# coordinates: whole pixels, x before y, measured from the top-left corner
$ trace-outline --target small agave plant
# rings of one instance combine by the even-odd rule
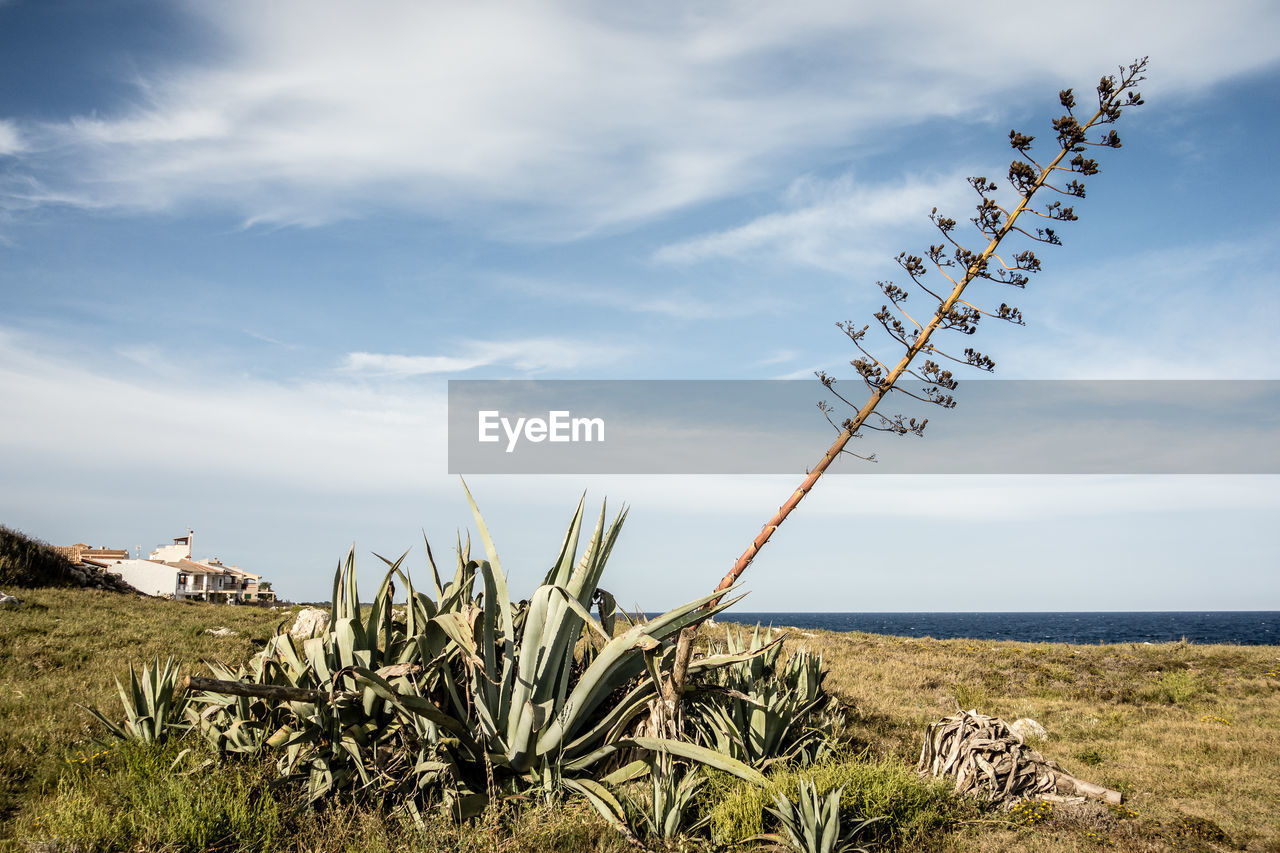
[[[858,846],[857,839],[867,827],[884,818],[880,817],[863,820],[844,832],[841,827],[840,804],[843,787],[831,790],[824,797],[818,794],[815,784],[811,780],[803,779],[799,782],[797,804],[780,793],[775,797],[775,806],[766,809],[779,820],[784,835],[770,834],[759,836],[758,840],[786,844],[800,853],[866,853],[867,848]]]
[[[632,836],[648,841],[670,842],[682,834],[694,834],[709,822],[710,814],[691,823],[686,823],[686,817],[695,803],[698,792],[706,782],[706,778],[698,767],[676,764],[668,754],[658,753],[649,760],[650,796],[647,802],[634,800],[626,801],[628,823]]]
[[[157,744],[164,743],[171,735],[183,733],[188,727],[183,718],[188,699],[182,692],[176,690],[180,669],[173,657],[169,657],[162,665],[158,657],[150,664],[143,664],[139,675],[130,663],[130,687],[127,691],[117,678],[116,685],[126,718],[122,724],[111,720],[94,707],[85,709],[105,725],[109,732],[119,738]]]
[[[763,770],[778,762],[812,763],[828,751],[833,725],[828,712],[835,701],[822,687],[823,675],[821,656],[801,650],[782,660],[782,636],[773,637],[771,631],[756,626],[749,639],[738,628],[726,628],[725,654],[743,656],[741,661],[710,673],[707,680],[715,687],[689,700],[687,714],[699,743]]]

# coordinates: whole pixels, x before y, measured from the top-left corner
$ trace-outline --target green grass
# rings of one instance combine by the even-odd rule
[[[711,834],[720,843],[735,844],[765,832],[764,807],[772,805],[776,795],[783,794],[795,801],[800,779],[811,779],[820,794],[842,786],[841,813],[847,824],[878,817],[883,819],[871,827],[864,840],[874,839],[893,849],[920,850],[932,845],[949,832],[978,817],[977,805],[951,797],[946,783],[920,780],[904,760],[893,757],[876,758],[865,754],[848,754],[807,767],[787,768],[769,774],[768,790],[719,773],[708,794]]]
[[[173,742],[165,747],[123,742],[70,763],[59,779],[47,812],[27,813],[15,828],[18,837],[47,842],[71,842],[92,850],[143,849],[270,851],[281,845],[286,805],[278,802],[265,784],[273,774],[265,768],[246,763],[209,764],[206,755]]]
[[[1158,701],[1173,705],[1185,705],[1206,691],[1205,687],[1195,675],[1185,670],[1178,670],[1165,673],[1142,689],[1141,696],[1148,701]]]
[[[144,599],[89,589],[13,589],[24,604],[0,612],[0,821],[10,818],[33,796],[53,789],[67,761],[98,750],[94,740],[102,735],[101,727],[77,706],[89,704],[122,719],[114,678],[128,684],[128,665],[174,654],[191,670],[204,659],[241,663],[270,637],[285,614],[264,609]],[[237,637],[215,638],[203,632],[222,625],[240,632]]]
[[[792,790],[800,776],[814,776],[821,791],[844,784],[847,816],[891,816],[875,828],[889,850],[977,851],[1206,850],[1239,846],[1280,853],[1280,691],[1280,649],[1186,644],[1087,646],[903,639],[860,634],[797,631],[788,642],[822,653],[830,673],[827,684],[852,708],[851,747],[837,758],[805,770],[781,769],[770,778],[774,790]],[[127,679],[129,665],[173,655],[192,672],[206,659],[242,664],[290,614],[254,608],[145,599],[86,589],[11,589],[26,603],[0,612],[0,849],[26,849],[28,842],[75,838],[84,850],[287,850],[624,851],[634,849],[585,804],[514,801],[463,827],[432,817],[423,831],[343,796],[321,811],[297,808],[296,791],[275,784],[272,764],[229,761],[202,766],[211,756],[189,739],[156,749],[97,743],[103,731],[77,704],[95,705],[110,715],[121,716],[113,678]],[[949,796],[943,786],[918,782],[912,770],[926,723],[953,712],[961,695],[986,714],[1035,717],[1050,733],[1036,748],[1080,777],[1126,792],[1125,812],[1042,809],[1036,819],[986,812]],[[717,776],[700,807],[726,842],[774,827],[761,813],[769,794]],[[240,634],[219,640],[203,632],[223,625]]]
[[[193,851],[356,850],[364,851],[419,850],[481,851],[507,848],[536,851],[585,850],[620,851],[632,849],[616,833],[585,808],[536,805],[496,811],[483,820],[463,827],[433,817],[423,830],[369,808],[356,808],[340,800],[319,811],[300,806],[292,791],[272,784],[276,771],[268,762],[216,761],[190,744],[172,743],[165,746],[122,744],[70,763],[41,809],[26,810],[13,826],[13,835],[29,843],[54,845],[69,844],[82,851],[148,850]]]

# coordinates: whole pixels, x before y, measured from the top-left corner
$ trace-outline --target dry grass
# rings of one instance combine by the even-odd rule
[[[1089,646],[901,638],[795,630],[791,641],[822,653],[830,672],[828,686],[856,708],[854,736],[874,750],[915,760],[925,724],[962,707],[1005,718],[1032,717],[1046,727],[1050,737],[1036,747],[1075,775],[1124,792],[1127,806],[1110,820],[1085,819],[1060,808],[1047,821],[1053,834],[992,827],[953,838],[954,850],[1073,850],[1101,842],[1119,849],[1216,849],[1216,826],[1237,846],[1280,852],[1280,648],[1175,644]]]
[[[926,724],[963,706],[1007,718],[1034,717],[1051,733],[1037,748],[1076,775],[1126,792],[1126,805],[1121,810],[1053,808],[981,815],[928,840],[929,849],[961,851],[1189,850],[1280,849],[1280,647],[1164,645],[1075,646],[994,642],[915,640],[868,635],[794,631],[789,642],[822,652],[830,672],[828,685],[853,706],[853,750],[868,749],[890,770],[914,763]],[[113,755],[78,763],[102,749],[93,742],[99,731],[76,703],[91,704],[117,714],[113,676],[127,676],[128,664],[171,654],[190,666],[204,659],[243,663],[287,615],[246,607],[165,602],[83,590],[14,590],[27,604],[0,612],[0,849],[37,836],[35,820],[72,804],[109,839],[131,797],[182,798],[160,757]],[[212,791],[260,787],[257,820],[272,820],[272,846],[301,850],[626,850],[622,839],[582,805],[510,804],[481,823],[460,829],[440,823],[421,835],[375,812],[342,806],[318,813],[295,810],[287,791],[264,788],[270,768],[224,767],[225,778],[205,780]],[[116,847],[188,848],[159,840],[206,829],[175,824],[114,841]],[[223,625],[241,633],[221,640],[203,632]],[[161,767],[143,779],[138,767]]]

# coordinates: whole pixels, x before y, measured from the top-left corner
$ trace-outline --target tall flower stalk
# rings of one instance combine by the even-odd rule
[[[1038,162],[1030,154],[1033,138],[1014,130],[1008,136],[1016,155],[1007,177],[1019,200],[1010,211],[992,197],[998,186],[983,176],[968,179],[980,198],[972,221],[988,243],[976,254],[954,237],[955,220],[939,215],[936,207],[930,215],[943,240],[929,248],[925,258],[903,253],[896,258],[916,287],[938,302],[932,316],[922,325],[902,309],[909,292],[890,282],[878,282],[888,301],[874,317],[892,339],[906,350],[892,368],[869,352],[863,343],[868,327],[857,328],[850,322],[837,324],[863,355],[851,362],[871,393],[860,407],[837,391],[835,379],[822,372],[817,376],[838,399],[856,409],[856,414],[839,424],[837,437],[798,487],[761,530],[716,587],[718,594],[735,584],[758,553],[863,426],[903,434],[921,434],[927,421],[880,415],[876,410],[892,390],[950,409],[956,404],[949,393],[958,383],[932,356],[992,372],[995,362],[970,346],[957,356],[944,352],[933,343],[934,332],[952,330],[971,336],[983,316],[1023,326],[1022,312],[1003,302],[995,311],[982,310],[963,298],[967,287],[978,278],[1021,289],[1041,266],[1033,251],[1024,250],[1005,257],[998,252],[1003,241],[1015,233],[1036,242],[1060,246],[1060,239],[1050,224],[1077,220],[1072,206],[1064,206],[1062,198],[1085,198],[1085,188],[1080,178],[1098,174],[1098,164],[1085,155],[1091,147],[1120,148],[1120,137],[1112,128],[1091,139],[1089,132],[1116,123],[1124,108],[1142,105],[1143,100],[1135,88],[1144,78],[1148,59],[1142,58],[1101,79],[1097,87],[1098,107],[1083,124],[1075,115],[1075,96],[1070,88],[1058,94],[1066,113],[1052,122],[1060,150],[1046,165]],[[922,280],[932,266],[951,288],[945,297]],[[898,384],[907,375],[926,383],[921,395],[907,391]],[[1053,192],[1055,199],[1037,208],[1031,202],[1043,189]],[[1031,230],[1018,223],[1027,214],[1049,222]],[[921,355],[927,358],[918,372],[910,366]],[[1052,180],[1074,175],[1061,187]]]
[[[1023,326],[1022,312],[1006,303],[989,312],[964,299],[965,290],[977,279],[1022,289],[1040,268],[1040,261],[1029,248],[1004,256],[999,251],[1004,240],[1014,234],[1044,244],[1061,245],[1053,224],[1077,220],[1073,207],[1063,201],[1086,197],[1082,178],[1098,174],[1098,163],[1085,155],[1092,148],[1120,148],[1122,140],[1112,127],[1125,109],[1144,103],[1136,87],[1145,77],[1147,58],[1141,58],[1102,78],[1096,88],[1097,110],[1083,123],[1075,114],[1076,102],[1072,89],[1061,90],[1059,100],[1066,113],[1051,122],[1059,150],[1045,165],[1031,155],[1033,137],[1011,129],[1008,142],[1017,153],[1006,174],[1018,200],[1011,210],[994,199],[998,184],[983,177],[968,178],[980,198],[971,221],[987,242],[979,253],[960,243],[954,233],[957,223],[934,209],[929,216],[943,238],[939,244],[930,246],[924,257],[902,253],[895,258],[917,288],[937,303],[931,316],[922,324],[903,309],[910,291],[891,282],[877,282],[887,301],[873,318],[904,351],[891,368],[863,345],[869,324],[858,328],[851,322],[837,323],[862,355],[850,362],[871,393],[860,406],[836,389],[836,379],[821,371],[817,376],[835,397],[857,411],[838,424],[831,418],[832,408],[824,403],[822,409],[839,434],[794,492],[763,527],[715,588],[710,607],[740,578],[752,561],[841,453],[850,453],[845,446],[863,427],[900,434],[922,434],[928,420],[881,415],[877,410],[884,399],[893,391],[948,409],[956,405],[951,393],[959,383],[934,357],[991,372],[996,362],[970,346],[957,355],[940,350],[933,340],[936,332],[949,330],[972,336],[983,316]],[[672,672],[663,692],[668,716],[677,709],[692,652],[693,630],[681,632]],[[925,384],[918,394],[899,386],[906,375]],[[931,266],[944,280],[936,290],[923,280]],[[1053,200],[1036,207],[1032,201],[1045,189],[1053,194]],[[1041,223],[1028,228],[1018,223],[1028,215]],[[926,357],[919,371],[911,367],[919,356]]]

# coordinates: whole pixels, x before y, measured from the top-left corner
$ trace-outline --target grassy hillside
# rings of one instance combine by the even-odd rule
[[[903,811],[903,826],[921,828],[897,849],[957,851],[1179,850],[1280,849],[1280,647],[1163,645],[1083,646],[919,640],[797,630],[790,641],[823,652],[831,672],[829,684],[855,708],[849,750],[815,771],[822,779],[854,785],[880,809]],[[213,763],[198,747],[183,755],[184,742],[160,750],[96,743],[101,731],[76,704],[94,705],[119,717],[113,677],[128,678],[128,664],[172,653],[193,669],[203,660],[243,663],[289,615],[252,608],[143,599],[85,590],[26,589],[22,607],[0,612],[0,844],[74,837],[100,849],[517,850],[632,850],[583,804],[511,803],[468,828],[433,822],[425,835],[373,811],[338,805],[320,813],[298,809],[290,791],[268,786],[274,767],[244,762]],[[1050,734],[1037,748],[1078,776],[1126,792],[1122,809],[1025,808],[1012,813],[984,812],[912,781],[911,771],[925,724],[959,706],[1006,717],[1033,716]],[[725,826],[759,820],[759,791],[718,779],[708,805]],[[204,632],[225,625],[239,634],[219,639]],[[772,777],[779,789],[794,784],[794,774]]]
[[[47,544],[0,524],[0,591],[9,591],[8,587],[33,587],[69,585],[71,564],[67,559],[56,552]]]

